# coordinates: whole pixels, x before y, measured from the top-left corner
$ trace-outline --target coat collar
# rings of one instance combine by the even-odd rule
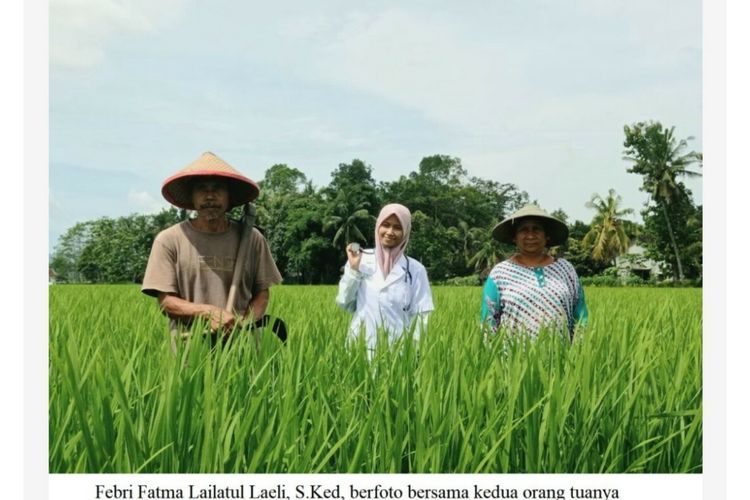
[[[401,255],[389,274],[384,280],[382,274],[379,268],[374,254],[366,254],[364,257],[360,266],[360,270],[366,274],[372,277],[374,283],[381,283],[383,287],[387,286],[403,278],[406,273],[407,259],[404,254]],[[413,272],[411,268],[409,272]]]
[[[389,285],[403,278],[406,273],[406,264],[407,266],[406,256],[402,254],[391,270],[389,274],[385,279],[384,286]],[[380,273],[380,270],[377,271]]]

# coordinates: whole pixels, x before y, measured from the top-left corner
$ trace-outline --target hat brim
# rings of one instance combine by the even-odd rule
[[[551,217],[540,215],[528,215],[519,217],[508,217],[493,228],[492,234],[494,238],[502,243],[511,244],[515,244],[514,239],[516,229],[524,220],[532,218],[540,221],[543,225],[545,229],[545,235],[548,239],[547,247],[559,246],[567,242],[569,231],[567,227],[563,222]]]
[[[188,172],[181,172],[167,179],[164,183],[161,191],[164,198],[172,204],[183,209],[193,210],[191,181],[197,177],[219,177],[227,181],[229,194],[229,208],[236,207],[255,200],[260,192],[258,185],[250,179],[242,175],[212,170],[195,170]]]

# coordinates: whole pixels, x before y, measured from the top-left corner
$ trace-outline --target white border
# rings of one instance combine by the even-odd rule
[[[726,141],[727,176],[725,180],[726,194],[721,200],[726,202],[726,242],[727,272],[726,276],[727,294],[724,309],[727,315],[727,341],[724,346],[727,358],[726,387],[725,416],[726,420],[727,452],[726,469],[729,498],[747,498],[748,492],[746,469],[750,434],[747,423],[748,382],[750,375],[748,356],[749,348],[747,318],[747,285],[749,277],[747,259],[750,242],[748,235],[748,156],[747,148],[748,118],[750,111],[748,64],[748,22],[750,18],[750,8],[745,0],[729,0],[727,7],[726,55],[728,63],[726,76],[727,118]]]
[[[50,475],[53,500],[70,498],[89,499],[106,498],[107,488],[114,499],[118,490],[121,498],[140,498],[147,498],[146,490],[140,491],[140,485],[150,488],[160,488],[173,497],[190,498],[192,484],[194,496],[202,489],[212,491],[212,485],[221,490],[242,488],[243,499],[251,499],[250,484],[257,500],[261,488],[282,493],[281,500],[317,500],[310,493],[312,485],[320,485],[319,493],[323,496],[323,489],[334,493],[338,490],[339,496],[331,496],[332,500],[355,499],[351,491],[352,486],[359,491],[369,489],[373,500],[412,500],[430,498],[424,494],[426,490],[446,490],[466,488],[468,500],[488,497],[475,496],[475,487],[497,493],[495,498],[502,498],[502,490],[516,490],[517,498],[532,498],[523,494],[525,489],[563,489],[564,497],[558,497],[556,492],[551,495],[546,492],[536,498],[571,498],[570,487],[592,489],[607,490],[613,496],[612,490],[617,489],[617,498],[632,500],[660,500],[664,499],[697,500],[702,498],[702,478],[700,474],[646,474],[640,475],[618,474],[601,475],[591,474],[388,474],[261,474],[249,475],[189,474],[95,475]],[[381,495],[378,491],[386,493],[400,491],[400,495]],[[410,489],[423,491],[423,495],[410,494]],[[305,497],[295,495],[299,486]],[[355,500],[363,500],[363,496],[357,496]]]
[[[726,169],[726,154],[725,150],[726,120],[726,6],[724,0],[704,1],[703,20],[703,93],[704,97],[703,114],[703,145],[705,162],[703,183],[704,201],[704,242],[703,251],[704,273],[703,306],[704,319],[703,334],[704,359],[703,368],[704,388],[703,392],[704,497],[708,499],[726,499],[726,399],[725,374],[720,368],[726,366],[726,259],[723,242],[726,236]]]
[[[4,326],[2,330],[3,341],[2,356],[3,404],[2,434],[3,452],[6,456],[3,474],[3,496],[10,498],[22,498],[22,462],[21,458],[23,451],[23,416],[21,412],[24,388],[17,375],[21,370],[24,332],[21,312],[23,308],[23,248],[16,241],[23,234],[25,219],[21,217],[23,174],[23,101],[23,33],[21,26],[22,4],[16,1],[0,3],[0,49],[2,53],[3,75],[1,79],[0,106],[2,113],[0,140],[3,146],[2,184],[3,230],[9,237],[2,249],[3,277],[2,311]]]
[[[20,481],[20,466],[24,466],[25,498],[48,498],[46,477],[54,487],[96,480],[96,475],[47,475],[47,327],[48,321],[46,277],[43,272],[47,259],[47,200],[45,196],[48,176],[48,3],[40,0],[14,1],[3,3],[3,26],[0,45],[13,51],[21,34],[21,11],[25,11],[23,38],[25,43],[24,96],[25,116],[18,107],[23,90],[13,76],[21,73],[19,60],[12,55],[3,58],[5,66],[1,109],[10,111],[11,118],[5,121],[3,137],[10,145],[4,152],[6,182],[13,186],[20,186],[20,171],[11,165],[24,165],[24,229],[15,226],[11,212],[5,234],[24,234],[24,255],[11,254],[4,259],[14,288],[23,291],[23,330],[11,322],[10,333],[24,331],[24,399],[21,405],[20,384],[6,383],[9,408],[24,408],[23,422],[19,414],[9,411],[12,422],[4,421],[5,444],[23,440],[23,460],[19,460],[22,450],[8,452],[4,476]],[[745,421],[744,396],[730,402],[729,414],[736,417],[728,426],[732,439],[727,445],[727,399],[723,367],[727,366],[726,305],[740,313],[748,308],[738,301],[740,293],[727,297],[726,255],[723,244],[727,237],[727,214],[747,214],[747,185],[732,175],[729,194],[726,187],[726,138],[731,142],[730,156],[744,171],[748,154],[738,148],[748,140],[739,133],[726,134],[726,56],[736,63],[732,70],[746,66],[747,50],[741,50],[746,44],[736,37],[745,37],[748,5],[742,0],[729,0],[731,15],[727,23],[727,6],[724,0],[713,0],[704,2],[704,151],[706,155],[704,190],[705,277],[704,300],[704,474],[688,476],[608,476],[599,478],[634,487],[648,483],[655,493],[667,493],[653,486],[653,481],[674,485],[668,495],[652,497],[695,498],[676,494],[684,484],[697,491],[696,479],[703,483],[704,498],[727,498],[726,470],[730,476],[731,493],[746,493],[741,457],[746,456],[748,428]],[[730,388],[735,395],[746,394],[747,360],[741,353],[747,353],[747,336],[730,341]],[[746,75],[730,70],[728,95],[733,99],[729,119],[742,124],[750,114],[745,93],[750,86]],[[16,355],[22,338],[18,335],[6,335],[4,370],[20,360]],[[560,478],[579,481],[587,476],[521,476],[524,482]],[[12,481],[3,488],[6,498],[22,498]],[[747,222],[731,216],[729,226],[746,231]],[[748,248],[747,241],[733,240],[729,246],[745,253]],[[12,321],[20,321],[15,302],[10,302],[8,311]],[[107,476],[108,481],[127,480],[127,475]],[[20,149],[21,122],[25,136],[23,153]],[[494,480],[515,481],[516,476],[503,476]],[[73,498],[66,495],[64,488],[53,498]],[[727,448],[738,460],[726,461]],[[725,44],[726,27],[730,30],[729,49]],[[16,378],[3,372],[4,380],[13,382]],[[358,476],[358,481],[367,481],[371,476]],[[182,475],[179,481],[188,481],[192,476]],[[417,477],[410,475],[402,478],[417,481]],[[473,476],[463,476],[461,480],[473,480]],[[730,209],[727,213],[725,203],[728,198]],[[23,257],[23,267],[15,265]]]
[[[48,473],[48,310],[47,270],[48,266],[48,112],[48,3],[41,0],[26,0],[23,4],[24,47],[25,51],[24,82],[25,136],[24,147],[25,159],[24,212],[25,216],[24,239],[24,333],[24,449],[24,498],[43,499],[48,497],[48,483],[44,480]]]

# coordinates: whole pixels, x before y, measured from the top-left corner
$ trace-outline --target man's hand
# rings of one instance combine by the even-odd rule
[[[215,306],[209,306],[210,308],[207,316],[210,321],[212,331],[222,331],[226,333],[232,329],[236,321],[236,317],[233,313]]]
[[[233,313],[216,306],[208,304],[193,303],[171,294],[160,293],[158,298],[161,308],[171,317],[194,318],[202,318],[210,323],[210,327],[212,332],[222,331],[222,333],[228,333],[233,327],[238,319]]]

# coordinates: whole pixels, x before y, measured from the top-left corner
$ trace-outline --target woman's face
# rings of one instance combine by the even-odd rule
[[[514,241],[520,253],[530,255],[539,255],[543,253],[547,243],[547,238],[543,224],[538,219],[526,219],[521,222],[517,229],[514,237]]]
[[[404,235],[403,227],[395,214],[385,219],[378,228],[378,237],[382,246],[386,248],[392,248],[397,246],[402,242]]]

